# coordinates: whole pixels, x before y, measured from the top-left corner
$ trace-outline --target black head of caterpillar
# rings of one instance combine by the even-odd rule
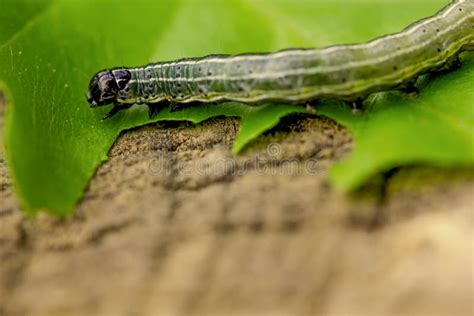
[[[91,80],[89,84],[89,88],[87,94],[87,99],[91,107],[106,105],[112,103],[116,100],[118,92],[126,87],[127,83],[131,79],[131,75],[129,71],[124,69],[115,69],[113,70],[104,70],[97,73]]]

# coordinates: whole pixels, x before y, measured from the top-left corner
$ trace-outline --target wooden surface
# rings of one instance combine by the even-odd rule
[[[143,128],[123,134],[110,152],[111,159],[97,171],[74,215],[61,220],[43,214],[33,221],[23,218],[13,194],[3,155],[0,160],[0,315],[301,315],[470,315],[472,311],[473,223],[473,179],[471,170],[450,170],[405,168],[373,181],[357,195],[350,196],[335,192],[328,185],[327,168],[331,163],[349,153],[353,145],[350,136],[344,129],[325,119],[290,118],[266,136],[262,137],[241,157],[233,158],[229,150],[239,124],[237,120],[220,118],[198,125],[170,123]],[[223,167],[222,161],[230,162],[231,167]]]

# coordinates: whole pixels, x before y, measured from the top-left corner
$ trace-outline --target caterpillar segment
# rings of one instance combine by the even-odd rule
[[[361,107],[364,99],[372,93],[396,89],[416,94],[416,78],[426,73],[444,71],[459,67],[459,53],[474,49],[474,0],[454,0],[434,16],[416,22],[398,33],[384,36],[363,44],[343,45],[312,49],[290,49],[269,53],[233,55],[213,55],[197,58],[189,58],[166,62],[161,62],[133,68],[117,68],[100,71],[92,78],[87,95],[88,102],[92,107],[114,104],[106,119],[134,104],[148,104],[151,117],[161,106],[171,103],[175,109],[194,103],[216,103],[234,101],[255,105],[274,102],[297,103],[303,104],[320,99],[333,99],[345,101],[357,108]]]

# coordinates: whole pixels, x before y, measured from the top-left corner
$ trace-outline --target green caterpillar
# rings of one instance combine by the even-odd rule
[[[117,68],[101,71],[92,78],[87,95],[88,101],[92,107],[114,103],[114,107],[104,118],[108,118],[134,104],[148,104],[151,117],[163,103],[186,104],[194,102],[214,103],[218,102],[235,101],[251,104],[274,102],[304,103],[317,99],[336,99],[359,104],[371,93],[395,89],[410,89],[419,76],[430,71],[448,68],[459,63],[458,55],[463,51],[474,50],[474,0],[455,0],[435,15],[417,22],[398,33],[381,37],[367,43],[352,45],[341,45],[318,49],[289,49],[267,54],[212,55],[200,58],[190,58],[152,64],[135,68]]]

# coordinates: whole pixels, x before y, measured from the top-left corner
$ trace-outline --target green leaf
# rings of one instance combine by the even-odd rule
[[[332,184],[343,190],[350,190],[359,186],[376,173],[402,165],[425,164],[444,167],[471,166],[474,162],[474,54],[468,53],[463,56],[463,67],[457,71],[437,78],[428,82],[418,97],[408,97],[398,92],[389,92],[377,95],[371,99],[367,108],[362,115],[352,115],[347,107],[342,107],[326,104],[319,109],[319,113],[332,118],[348,127],[354,135],[356,146],[354,151],[348,159],[334,166],[331,170]]]
[[[85,186],[99,164],[107,158],[107,153],[120,131],[151,122],[144,107],[136,107],[102,123],[100,119],[109,109],[90,110],[85,99],[85,90],[92,75],[99,69],[121,65],[138,65],[164,58],[176,58],[196,54],[198,46],[202,55],[215,52],[229,53],[239,51],[243,45],[245,49],[266,50],[273,49],[272,42],[263,40],[271,29],[270,24],[256,32],[250,22],[259,18],[238,1],[208,2],[163,0],[155,2],[144,0],[135,1],[132,7],[128,2],[58,0],[54,1],[8,0],[1,12],[5,19],[0,20],[0,84],[7,94],[8,106],[5,133],[6,154],[16,189],[23,207],[32,214],[40,209],[63,215],[71,211],[75,202],[80,198]],[[255,108],[236,103],[213,106],[193,107],[177,112],[161,111],[154,120],[188,120],[196,123],[217,115],[236,116],[242,117],[242,129],[235,143],[234,152],[238,151],[260,133],[276,124],[280,117],[288,113],[303,111],[300,106],[289,105]],[[221,30],[207,28],[214,25],[207,23],[219,12],[221,21],[213,20],[224,25]],[[239,32],[254,34],[243,41],[237,33],[233,37],[227,35],[235,29]],[[200,32],[208,32],[214,39],[203,45]],[[192,41],[183,48],[182,40]],[[199,11],[198,22],[193,15]],[[179,31],[183,24],[187,28]],[[195,21],[200,27],[192,26]]]
[[[447,3],[443,0],[409,0],[389,1],[377,0],[358,2],[347,0],[324,1],[254,0],[137,0],[131,5],[129,1],[91,0],[3,0],[0,15],[0,86],[6,91],[8,104],[5,132],[6,153],[14,183],[23,207],[32,214],[41,208],[57,214],[65,214],[71,211],[97,166],[107,158],[107,152],[121,130],[149,123],[144,106],[136,106],[106,122],[99,121],[108,109],[89,109],[85,100],[85,92],[90,77],[99,69],[126,65],[134,66],[156,61],[216,53],[237,53],[253,51],[271,51],[287,47],[311,47],[365,41],[380,35],[398,31],[411,22],[431,14]],[[241,128],[232,151],[237,152],[264,130],[274,125],[285,114],[302,111],[301,107],[289,105],[272,105],[253,107],[233,103],[216,106],[194,107],[177,112],[161,111],[155,120],[186,120],[198,122],[215,115],[238,116],[242,118]],[[350,122],[361,124],[362,118],[355,118],[338,104],[328,114],[356,131]],[[403,107],[414,101],[401,99],[388,103]],[[374,164],[369,173],[385,168],[388,164]],[[456,88],[453,94],[458,101],[466,95]],[[447,97],[441,91],[434,99],[440,103]],[[459,80],[461,74],[457,72],[445,80]],[[420,110],[411,114],[415,118],[426,114]],[[356,135],[358,151],[362,139]],[[393,163],[408,163],[408,161],[393,161]],[[341,181],[338,176],[334,176],[334,181]]]
[[[0,25],[1,29],[0,36],[0,46],[4,44],[13,37],[21,30],[26,27],[29,23],[33,23],[36,19],[42,15],[45,10],[51,5],[52,0],[24,0],[20,1],[14,0],[2,0],[2,10],[0,10]]]

